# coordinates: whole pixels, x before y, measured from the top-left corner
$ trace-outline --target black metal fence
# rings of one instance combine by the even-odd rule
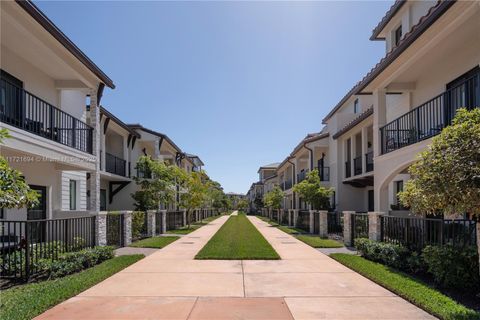
[[[279,214],[279,210],[277,209],[272,209],[271,220],[272,218],[272,220],[277,222],[278,220]]]
[[[95,246],[95,216],[83,217],[63,219],[39,220],[15,221],[0,221],[0,277],[4,278],[21,279],[26,279],[42,271],[39,267],[41,262],[46,259],[51,260],[56,260],[62,253],[81,250],[82,249]]]
[[[167,230],[172,230],[183,227],[183,211],[169,211],[167,212],[166,221],[167,221],[166,226]]]
[[[287,209],[281,209],[280,212],[281,217],[280,218],[280,224],[284,225],[288,225],[289,220],[288,216],[289,214],[289,210]]]
[[[343,213],[339,212],[328,212],[327,217],[327,224],[328,234],[335,235],[339,237],[343,237]]]
[[[310,232],[310,214],[309,210],[299,210],[298,213],[296,227],[308,233]]]
[[[316,211],[315,210],[313,217],[314,228],[313,229],[314,234],[319,234],[320,228],[320,213]]]
[[[107,231],[106,235],[107,245],[117,247],[124,247],[124,236],[125,220],[123,214],[115,213],[108,213],[106,217],[106,231]]]
[[[87,153],[92,153],[93,128],[85,123],[50,104],[44,100],[34,95],[10,82],[5,79],[1,79],[0,84],[1,88],[0,93],[0,118],[1,122],[6,123],[47,139],[60,143]]]
[[[351,223],[352,241],[358,238],[368,238],[369,236],[369,225],[368,214],[362,213],[356,213],[351,215]]]
[[[132,214],[131,230],[132,234],[132,241],[135,241],[146,238],[150,236],[148,233],[148,216],[147,212],[137,211],[133,211]]]
[[[155,232],[158,236],[158,234],[162,234],[163,228],[163,221],[162,212],[158,211],[155,214]]]
[[[421,250],[428,245],[443,245],[448,244],[461,247],[476,244],[476,222],[472,220],[458,219],[454,220],[434,219],[425,218],[405,217],[381,216],[381,241],[403,245],[413,250]]]

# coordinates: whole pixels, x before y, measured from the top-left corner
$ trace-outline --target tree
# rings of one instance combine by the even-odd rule
[[[480,218],[480,108],[470,111],[463,109],[458,109],[451,126],[446,127],[440,134],[432,139],[432,144],[423,152],[418,155],[418,161],[409,167],[409,172],[412,178],[406,183],[404,191],[399,193],[399,198],[402,204],[409,207],[414,213],[442,214],[455,215],[466,212],[471,218],[475,217]],[[477,222],[477,242],[480,257],[480,224]]]
[[[193,210],[199,208],[203,206],[208,198],[208,191],[210,182],[209,182],[205,173],[203,171],[197,172],[185,173],[184,179],[181,182],[181,188],[183,192],[180,197],[181,207],[185,208],[187,216],[188,227],[190,227],[191,215],[193,212]]]
[[[263,201],[265,205],[267,208],[276,209],[280,209],[283,198],[284,197],[283,192],[278,186],[274,186],[274,188],[264,195],[264,199]]]
[[[142,177],[134,177],[135,182],[140,186],[140,189],[131,195],[135,201],[136,210],[142,211],[151,210],[156,210],[160,208],[162,204],[165,205],[169,202],[175,200],[176,188],[176,181],[181,178],[181,173],[179,168],[173,165],[169,165],[162,161],[154,160],[149,156],[141,156],[137,164],[137,171],[143,173]]]
[[[0,208],[17,208],[32,207],[38,203],[38,194],[28,186],[20,171],[14,169],[9,166],[8,162],[4,157],[0,156]],[[0,144],[3,144],[4,139],[11,137],[6,129],[2,128],[0,131]]]
[[[245,199],[240,199],[237,204],[237,208],[241,211],[245,212],[247,209],[249,205],[248,201]]]
[[[319,173],[317,169],[315,169],[308,173],[306,179],[301,182],[297,184],[293,187],[293,191],[299,194],[300,197],[306,202],[311,205],[313,209],[318,210],[328,210],[330,206],[330,199],[333,193],[333,188],[327,188],[321,185]]]

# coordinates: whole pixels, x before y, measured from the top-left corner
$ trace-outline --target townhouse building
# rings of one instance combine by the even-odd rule
[[[291,190],[291,186],[302,180],[306,172],[314,168],[328,168],[328,185],[335,190],[335,197],[332,201],[332,207],[339,211],[380,211],[395,215],[408,215],[409,211],[399,204],[397,194],[409,178],[408,167],[416,161],[417,154],[426,149],[434,137],[450,124],[458,108],[465,107],[469,109],[480,106],[480,1],[414,1],[396,0],[374,29],[370,41],[385,41],[386,55],[332,109],[322,121],[324,127],[319,134],[307,135],[294,150],[278,167],[279,183],[285,193],[284,209],[300,209],[305,207]],[[314,139],[318,145],[311,151],[312,142],[308,140]],[[322,163],[317,162],[322,153]]]
[[[100,210],[100,170],[98,158],[100,147],[100,102],[105,87],[115,88],[112,80],[69,39],[30,1],[3,1],[1,5],[1,46],[0,113],[1,127],[8,129],[11,136],[0,148],[2,156],[6,157],[12,167],[21,171],[27,183],[40,194],[39,203],[35,208],[14,210],[3,209],[1,218],[17,220],[54,218],[62,216],[66,213],[84,212],[88,209],[95,211]],[[86,111],[86,101],[91,107]],[[86,189],[90,190],[88,198]]]

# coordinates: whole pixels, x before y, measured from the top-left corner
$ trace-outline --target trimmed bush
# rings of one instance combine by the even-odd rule
[[[408,249],[400,245],[373,241],[365,238],[355,239],[355,246],[362,256],[370,260],[377,262],[399,269],[405,269],[407,264],[407,259],[409,255]]]
[[[478,263],[478,255],[477,248],[474,246],[460,248],[449,245],[443,246],[428,246],[423,249],[422,255],[427,267],[427,271],[432,275],[436,283],[444,287],[465,288],[476,288],[480,287],[480,277],[478,273],[479,268]]]

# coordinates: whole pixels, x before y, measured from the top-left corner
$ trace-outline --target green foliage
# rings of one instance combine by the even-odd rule
[[[283,199],[284,195],[282,190],[277,186],[274,187],[274,188],[264,195],[263,204],[264,202],[265,207],[273,209],[280,209]]]
[[[53,279],[65,276],[91,267],[114,257],[113,247],[99,247],[90,248],[74,252],[70,252],[62,254],[55,260],[48,260],[44,259],[41,263],[43,271],[48,277]]]
[[[317,210],[328,210],[330,206],[330,198],[333,193],[333,188],[325,188],[321,183],[318,170],[316,169],[308,173],[306,179],[299,183],[293,186],[293,191],[299,194],[300,197],[306,202],[312,205],[313,208]]]
[[[209,180],[204,172],[193,172],[189,173],[185,173],[184,177],[182,180],[181,187],[183,192],[180,197],[180,206],[186,209],[188,218],[189,226],[192,219],[191,215],[194,209],[203,207],[209,198]]]
[[[429,273],[432,274],[436,283],[444,287],[455,288],[480,288],[480,277],[478,273],[478,254],[476,248],[472,246],[463,248],[459,248],[449,245],[444,246],[427,246],[423,251],[423,258],[426,264]]]
[[[176,181],[183,178],[183,170],[173,165],[170,165],[163,161],[154,160],[149,156],[141,156],[137,163],[137,170],[144,173],[145,177],[134,177],[135,182],[140,186],[140,190],[131,195],[135,201],[136,211],[157,210],[160,206],[174,200],[176,192]]]
[[[377,262],[399,269],[404,269],[406,265],[406,260],[409,254],[408,249],[400,245],[392,244],[381,242],[374,241],[364,238],[355,239],[355,246],[362,256],[370,260]]]
[[[471,320],[480,318],[480,314],[456,302],[447,296],[424,283],[401,272],[399,272],[381,264],[369,261],[359,256],[347,254],[331,254],[330,257],[377,283],[441,319],[450,320]]]
[[[237,204],[237,206],[238,210],[245,211],[248,209],[249,205],[248,200],[244,199],[240,199]]]
[[[243,259],[279,259],[280,257],[268,242],[248,219],[243,213],[238,215],[230,217],[194,258],[199,259],[240,260]]]
[[[132,222],[131,226],[132,238],[134,240],[140,239],[142,235],[146,235],[147,233],[147,225],[146,221],[147,213],[145,212],[139,211],[135,211],[133,212],[132,213]]]
[[[7,161],[4,157],[0,156],[0,208],[18,208],[31,207],[38,204],[38,195],[36,191],[30,189],[30,188],[22,176],[21,172],[10,167]],[[0,131],[0,144],[2,144],[5,139],[10,137],[7,129],[3,128]]]
[[[458,110],[451,126],[447,127],[437,136],[433,138],[431,146],[425,151],[419,154],[418,161],[408,169],[413,178],[406,183],[404,191],[399,194],[400,201],[414,212],[435,214],[442,212],[449,214],[453,214],[466,212],[470,214],[480,216],[480,108],[469,111],[462,109]]]
[[[163,236],[159,237],[153,237],[144,239],[134,242],[129,246],[131,247],[144,248],[153,248],[160,249],[179,239],[181,237],[175,236]]]
[[[33,283],[27,284],[9,289],[0,291],[0,313],[2,319],[16,320],[31,319],[37,316],[52,307],[82,292],[125,268],[143,258],[143,255],[128,255],[113,258],[82,272],[74,274],[61,278]]]

